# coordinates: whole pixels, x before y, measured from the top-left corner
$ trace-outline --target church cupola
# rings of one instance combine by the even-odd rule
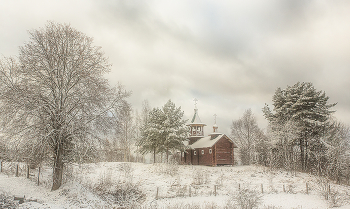
[[[217,133],[218,131],[217,132],[218,128],[218,127],[216,123],[216,116],[218,115],[214,114],[215,119],[214,122],[213,129],[213,133]]]
[[[218,125],[216,123],[216,116],[218,115],[214,114],[214,119],[213,132],[210,134],[208,135],[211,136],[211,140],[214,139],[219,135],[220,135],[222,134],[218,132]]]
[[[195,105],[194,114],[191,121],[187,126],[189,126],[190,130],[190,138],[189,136],[190,141],[189,144],[192,144],[199,139],[203,137],[204,137],[204,126],[206,126],[206,124],[202,123],[200,119],[198,114],[198,110],[196,105],[198,100],[196,98],[195,101]]]

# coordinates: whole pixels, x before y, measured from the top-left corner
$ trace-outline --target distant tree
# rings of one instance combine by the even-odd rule
[[[174,103],[169,100],[163,107],[162,109],[158,108],[155,108],[148,113],[147,122],[143,125],[141,133],[141,139],[138,144],[140,147],[140,152],[142,153],[153,152],[154,160],[157,153],[162,153],[166,152],[168,163],[168,158],[170,150],[181,150],[184,148],[183,141],[187,138],[188,134],[188,130],[185,125],[186,121],[182,119],[184,113],[181,111],[181,107],[177,108]]]
[[[116,131],[120,149],[123,150],[123,161],[130,161],[131,153],[131,147],[134,141],[135,135],[135,130],[134,119],[132,113],[131,105],[127,103],[121,107],[121,111],[119,111],[118,117],[120,120],[118,128],[118,130]]]
[[[289,86],[285,89],[278,88],[273,97],[273,104],[274,108],[273,111],[266,105],[263,110],[265,116],[271,126],[273,131],[281,132],[284,129],[279,129],[289,123],[295,127],[295,133],[297,136],[293,142],[294,144],[299,146],[300,152],[300,163],[302,171],[310,168],[308,164],[310,155],[309,154],[309,149],[321,149],[320,146],[319,139],[323,134],[325,129],[329,124],[328,120],[334,111],[329,109],[337,104],[328,104],[328,98],[325,93],[326,92],[318,91],[313,87],[312,83],[301,83],[299,82],[292,86]]]
[[[332,124],[330,125],[325,133],[321,139],[321,142],[324,148],[321,153],[317,151],[317,153],[313,152],[313,154],[318,156],[314,163],[318,165],[318,172],[323,175],[325,175],[333,179],[338,183],[342,183],[340,179],[345,178],[348,182],[350,179],[350,128],[346,125],[337,121],[333,120]]]
[[[91,147],[95,141],[115,127],[118,122],[115,111],[119,104],[123,103],[129,95],[120,85],[117,90],[109,86],[108,81],[103,77],[110,69],[110,65],[99,47],[92,46],[92,39],[66,24],[59,24],[50,22],[42,29],[29,31],[30,41],[21,48],[18,61],[12,58],[4,58],[0,63],[0,118],[3,132],[7,138],[23,144],[31,144],[39,148],[29,157],[34,158],[42,155],[52,160],[53,170],[53,179],[52,190],[56,190],[61,186],[64,164],[74,160],[80,151],[80,159],[91,151]]]
[[[231,137],[234,139],[238,146],[240,159],[243,165],[247,165],[251,164],[257,160],[257,154],[256,152],[258,148],[257,146],[260,141],[264,140],[264,135],[262,131],[258,126],[255,116],[252,113],[251,109],[246,110],[241,118],[232,122],[231,129]],[[260,149],[259,151],[264,151]]]

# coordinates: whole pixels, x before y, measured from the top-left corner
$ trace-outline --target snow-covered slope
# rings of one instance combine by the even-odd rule
[[[272,171],[264,167],[252,166],[222,167],[191,166],[185,165],[157,164],[126,163],[99,163],[95,164],[73,165],[67,170],[69,179],[58,191],[50,192],[49,168],[44,169],[41,186],[37,186],[34,178],[30,180],[23,177],[15,177],[11,175],[0,174],[0,192],[5,192],[9,195],[24,196],[28,199],[37,199],[37,202],[28,202],[21,204],[21,208],[109,208],[112,203],[105,198],[100,188],[110,190],[115,185],[128,183],[141,191],[145,196],[139,205],[149,208],[180,208],[187,205],[216,208],[224,208],[231,201],[235,202],[238,192],[246,189],[259,197],[259,208],[327,208],[340,205],[342,209],[350,208],[350,187],[331,183],[329,187],[326,181],[305,173],[291,173],[284,171]],[[325,193],[328,188],[332,189],[326,201]]]

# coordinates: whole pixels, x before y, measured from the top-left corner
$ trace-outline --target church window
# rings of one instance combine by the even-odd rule
[[[202,155],[204,155],[204,150],[201,151]]]
[[[198,152],[194,151],[194,155],[198,154],[196,153]]]
[[[212,149],[209,149],[209,154],[212,154]]]

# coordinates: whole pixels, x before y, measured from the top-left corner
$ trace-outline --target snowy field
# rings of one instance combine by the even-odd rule
[[[42,169],[40,176],[40,185],[37,187],[37,169],[30,172],[35,175],[26,180],[24,169],[20,171],[20,177],[14,177],[13,169],[5,171],[8,165],[4,162],[4,172],[0,174],[0,193],[10,196],[22,197],[25,195],[26,200],[36,200],[36,202],[29,201],[19,205],[20,208],[113,208],[120,204],[128,205],[133,208],[232,208],[236,205],[237,197],[240,191],[249,191],[258,201],[258,208],[275,209],[289,208],[298,209],[315,209],[335,207],[341,209],[350,208],[350,186],[337,185],[304,173],[289,173],[285,171],[272,171],[264,167],[252,166],[218,167],[161,164],[123,163],[102,163],[78,165],[73,165],[68,168],[64,185],[58,191],[50,192],[51,181],[50,176],[51,171],[48,167]],[[117,201],[110,194],[122,194],[124,192]],[[139,202],[133,206],[132,202]]]

